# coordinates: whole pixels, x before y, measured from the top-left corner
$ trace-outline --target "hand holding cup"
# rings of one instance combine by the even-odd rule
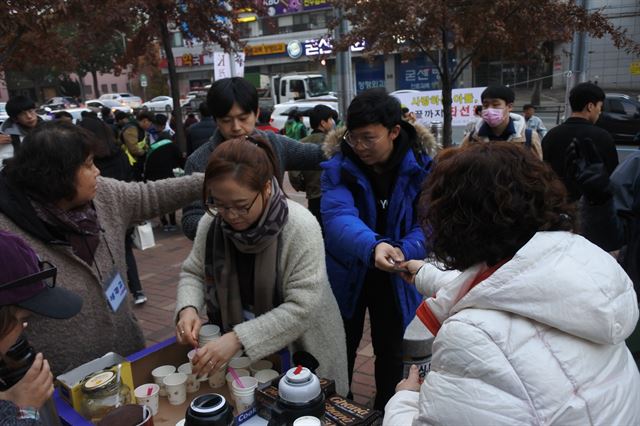
[[[187,307],[180,311],[179,315],[179,319],[176,325],[176,336],[178,343],[188,345],[194,347],[198,347],[198,336],[202,323],[195,308],[191,307]]]

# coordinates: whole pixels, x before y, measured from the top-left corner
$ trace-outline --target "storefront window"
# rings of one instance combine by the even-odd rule
[[[172,47],[183,47],[183,37],[181,32],[179,31],[172,33]]]

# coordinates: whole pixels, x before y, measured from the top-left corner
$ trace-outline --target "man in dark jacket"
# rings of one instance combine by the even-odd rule
[[[594,125],[599,117],[605,97],[603,90],[595,84],[589,83],[582,83],[575,86],[570,93],[569,99],[572,111],[571,115],[565,122],[549,131],[542,140],[543,157],[544,161],[548,162],[565,184],[571,200],[576,201],[580,198],[581,192],[573,179],[567,175],[565,165],[567,148],[574,138],[581,140],[588,138],[592,140],[601,158],[608,173],[612,173],[618,164],[618,158],[614,141],[611,135],[605,130]]]
[[[0,128],[0,169],[2,169],[4,160],[13,157],[15,152],[19,149],[23,139],[41,120],[35,112],[35,102],[24,96],[16,96],[9,99],[6,106],[6,110],[9,117]]]
[[[330,135],[325,143],[325,150],[335,153],[331,159],[323,163],[321,211],[325,235],[327,267],[330,282],[344,320],[347,343],[348,371],[351,380],[358,346],[362,337],[365,311],[369,311],[373,349],[376,356],[375,365],[376,397],[374,407],[382,411],[403,374],[402,343],[405,328],[415,315],[415,311],[422,299],[415,287],[405,282],[394,272],[398,272],[398,263],[411,259],[424,259],[427,254],[424,235],[416,218],[414,207],[431,165],[431,159],[425,152],[428,146],[436,144],[431,134],[402,120],[400,103],[382,89],[373,89],[361,93],[351,102],[347,114],[347,130],[341,138],[336,134]]]
[[[316,145],[304,144],[281,135],[261,131],[256,129],[256,124],[259,113],[259,106],[257,90],[250,82],[240,77],[234,77],[218,80],[213,83],[207,95],[207,104],[216,121],[217,128],[212,137],[189,156],[185,166],[185,173],[204,172],[210,155],[217,146],[229,139],[251,135],[256,135],[264,138],[270,142],[278,160],[281,174],[288,170],[307,170],[320,168],[320,163],[324,158],[321,147]],[[182,224],[184,234],[190,239],[194,239],[199,221],[205,211],[201,200],[183,209]]]
[[[191,155],[194,151],[207,142],[211,136],[213,136],[217,126],[209,109],[206,102],[202,102],[199,107],[200,121],[193,124],[186,129],[187,141],[187,155]]]

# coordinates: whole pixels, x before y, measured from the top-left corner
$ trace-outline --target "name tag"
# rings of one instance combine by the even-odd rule
[[[125,285],[119,272],[115,272],[108,284],[107,288],[105,292],[108,302],[113,312],[117,312],[123,301],[126,297],[127,293],[127,289]]]

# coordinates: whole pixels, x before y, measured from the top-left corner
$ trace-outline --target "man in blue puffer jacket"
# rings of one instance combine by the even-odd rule
[[[325,142],[325,154],[331,159],[323,163],[321,214],[326,233],[325,240],[329,278],[343,317],[346,332],[349,375],[351,381],[357,349],[362,336],[365,310],[369,309],[373,347],[376,356],[375,371],[377,393],[374,408],[382,410],[394,391],[395,386],[402,377],[402,341],[405,328],[415,315],[415,311],[422,299],[413,286],[403,281],[397,273],[397,263],[407,259],[422,259],[426,257],[425,238],[416,219],[415,205],[423,182],[431,166],[431,155],[435,154],[437,147],[434,138],[426,128],[401,121],[401,104],[382,89],[373,89],[359,94],[350,104],[347,114],[347,130],[342,128],[329,135]]]

